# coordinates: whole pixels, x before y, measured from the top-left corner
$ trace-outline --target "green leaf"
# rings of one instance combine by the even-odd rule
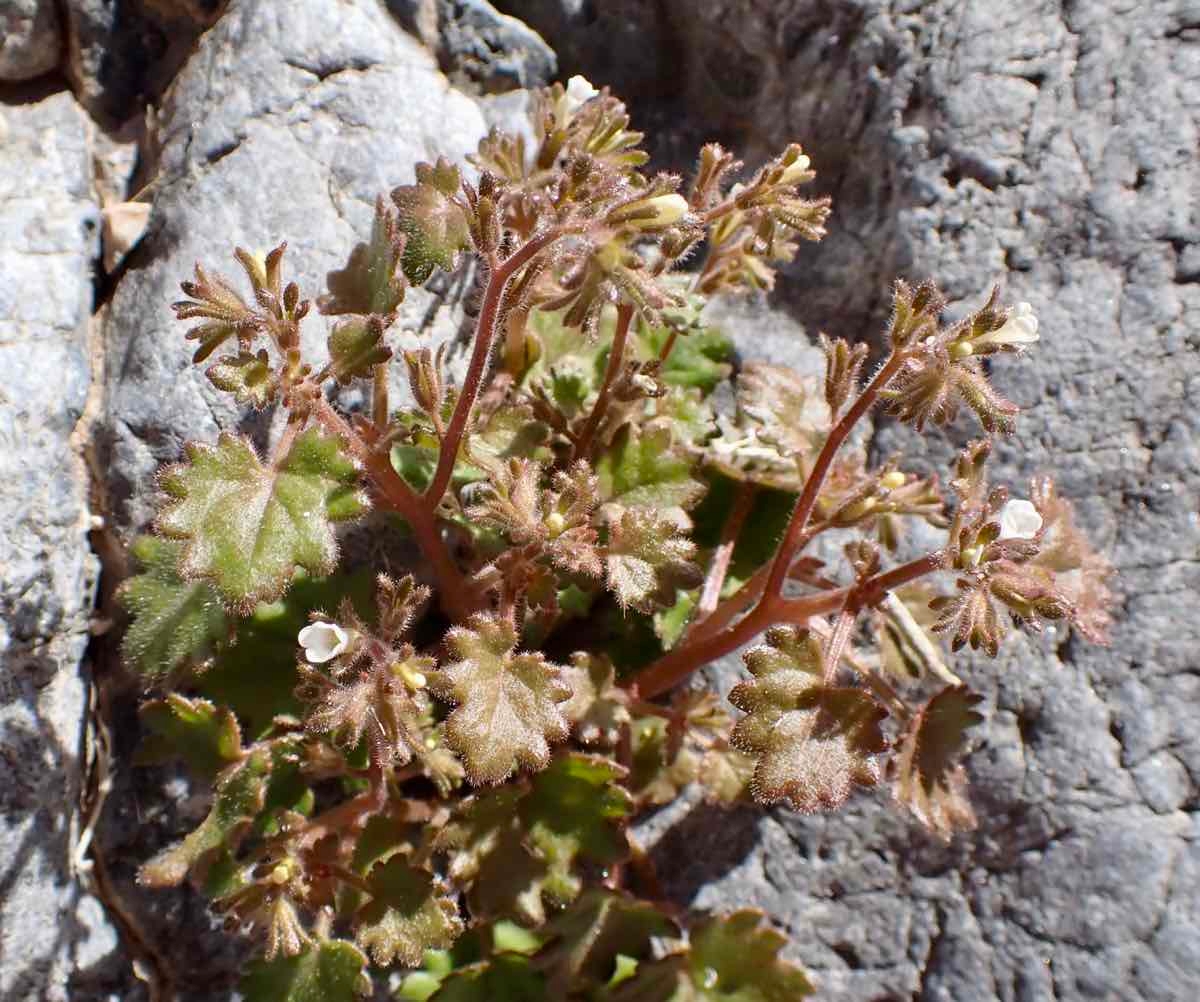
[[[327,273],[328,294],[319,298],[318,308],[322,314],[374,314],[385,316],[393,313],[404,299],[405,283],[399,266],[406,242],[396,215],[380,195],[376,202],[370,242],[356,244],[345,268]]]
[[[139,709],[139,715],[149,734],[139,754],[139,761],[152,760],[146,749],[151,749],[155,760],[161,760],[160,752],[177,754],[185,760],[192,771],[205,778],[212,778],[224,768],[240,759],[242,755],[240,730],[235,716],[228,708],[216,706],[208,700],[188,698],[171,692],[165,699],[147,702]]]
[[[763,913],[753,910],[744,910],[708,919],[691,931],[689,950],[640,967],[633,978],[612,995],[613,1002],[792,1002],[812,994],[814,990],[803,969],[778,958],[787,939],[764,922]]]
[[[548,768],[533,778],[532,788],[520,805],[520,818],[528,846],[550,866],[542,892],[558,902],[573,900],[582,889],[582,881],[576,871],[577,865],[584,861],[600,866],[608,866],[624,858],[629,850],[622,823],[632,814],[633,799],[619,784],[626,771],[615,763],[599,756],[572,754],[558,757]]]
[[[564,740],[570,730],[559,706],[571,693],[560,677],[560,669],[536,653],[515,654],[517,635],[511,624],[495,616],[480,614],[472,619],[468,628],[456,627],[446,635],[446,646],[458,660],[429,675],[429,690],[436,696],[457,706],[446,721],[447,743],[463,757],[470,780],[477,785],[500,783],[519,768],[543,769],[550,760],[550,743]]]
[[[666,915],[653,905],[611,891],[595,889],[585,893],[567,910],[548,924],[544,930],[550,941],[534,958],[534,964],[547,974],[547,999],[563,999],[609,983],[616,971],[619,957],[632,958],[639,961],[650,958],[654,939],[678,936],[678,928]]]
[[[387,362],[392,357],[392,351],[383,342],[386,326],[385,320],[377,315],[346,318],[335,325],[328,339],[328,350],[333,374],[340,384],[346,385],[356,378],[370,378],[374,367]]]
[[[793,809],[808,813],[834,809],[846,801],[854,785],[871,786],[879,782],[878,756],[887,746],[879,724],[888,714],[865,690],[833,687],[823,684],[819,641],[806,631],[788,627],[769,630],[766,643],[747,652],[744,659],[755,679],[738,685],[730,692],[729,701],[749,714],[734,727],[732,744],[757,758],[751,789],[759,803],[787,802]]]
[[[240,763],[233,767],[218,780],[214,795],[214,803],[206,819],[180,843],[161,852],[141,867],[138,879],[140,883],[155,887],[176,886],[183,882],[189,870],[201,863],[206,856],[222,848],[231,850],[263,807],[271,761],[269,753],[261,748],[253,751]]]
[[[262,409],[275,400],[279,387],[279,378],[273,368],[267,351],[263,349],[256,353],[246,350],[241,351],[236,355],[224,356],[206,370],[206,374],[215,387],[224,391],[233,393],[237,403],[251,406],[256,409]]]
[[[562,707],[562,712],[571,725],[576,739],[586,745],[599,744],[610,747],[614,746],[619,738],[621,727],[630,721],[626,691],[615,684],[615,670],[611,661],[602,655],[577,652],[571,656],[571,664],[562,669],[563,678],[571,690],[572,696]]]
[[[169,499],[156,522],[161,533],[185,541],[179,569],[185,579],[209,579],[227,603],[248,614],[258,601],[270,601],[283,594],[298,565],[316,574],[328,574],[336,564],[337,544],[331,523],[356,517],[366,509],[365,497],[358,488],[356,467],[342,454],[338,441],[313,428],[299,435],[283,460],[273,467],[262,464],[249,441],[224,432],[215,447],[191,443],[186,449],[186,462],[166,469],[159,482]]]
[[[159,675],[168,673],[186,661],[202,661],[210,654],[215,643],[228,634],[228,623],[225,611],[215,590],[205,581],[183,582],[177,570],[183,547],[178,541],[142,535],[133,544],[132,553],[145,570],[123,583],[118,593],[120,600],[134,617],[122,641],[122,655],[126,662],[144,674]]]
[[[350,942],[331,939],[292,958],[282,954],[272,961],[257,961],[243,979],[240,987],[245,1002],[352,1002],[356,997],[369,991],[369,983],[365,970],[366,956]]]
[[[671,741],[665,717],[654,715],[636,719],[631,727],[632,757],[628,786],[641,805],[655,806],[669,803],[677,797],[680,790],[698,777],[700,762],[693,749],[684,743]]]
[[[677,336],[672,350],[660,372],[661,378],[669,385],[685,388],[698,388],[706,396],[731,374],[734,349],[732,340],[716,328],[695,326],[682,330]],[[651,326],[641,322],[638,327],[636,343],[636,357],[643,359],[658,359],[674,328],[666,325]]]
[[[897,801],[907,807],[925,826],[944,840],[949,840],[955,831],[969,830],[975,826],[975,816],[966,795],[966,775],[959,762],[966,746],[969,731],[983,721],[983,716],[975,708],[984,698],[963,688],[950,686],[933,696],[910,721],[899,743],[898,751],[893,761],[893,793]]]
[[[376,866],[368,878],[373,897],[356,915],[356,940],[370,955],[375,964],[385,966],[398,962],[407,968],[420,963],[426,949],[448,949],[464,930],[456,905],[444,888],[429,872],[410,866],[400,855]]]
[[[678,526],[671,518],[662,516],[650,508],[623,510],[610,527],[610,536],[605,553],[608,586],[622,606],[648,613],[673,606],[678,598],[678,590],[698,587],[704,576],[692,561],[696,551],[695,545],[679,534]]]
[[[441,158],[437,165],[417,164],[417,184],[397,187],[392,193],[392,198],[399,211],[399,225],[407,239],[403,250],[402,263],[404,274],[413,285],[422,285],[437,266],[449,272],[454,269],[458,253],[469,248],[471,244],[469,220],[463,208],[454,198],[460,183],[457,169]]]
[[[641,507],[652,509],[663,516],[671,515],[681,526],[688,523],[683,511],[692,507],[704,496],[705,485],[692,476],[692,463],[673,445],[670,430],[660,425],[640,430],[627,423],[618,433],[611,447],[600,458],[596,468],[602,499],[628,508]]]
[[[534,969],[529,959],[519,954],[502,954],[494,955],[488,960],[457,971],[441,983],[441,988],[430,998],[435,1002],[547,1002],[548,997],[543,976]]]
[[[435,840],[438,851],[449,853],[449,876],[457,885],[469,888],[470,911],[475,917],[509,915],[535,926],[545,921],[547,903],[565,904],[581,893],[581,865],[608,866],[625,857],[628,848],[623,825],[632,812],[632,798],[619,784],[625,773],[619,765],[598,756],[573,754],[557,757],[547,769],[516,787],[507,787],[466,801]]]

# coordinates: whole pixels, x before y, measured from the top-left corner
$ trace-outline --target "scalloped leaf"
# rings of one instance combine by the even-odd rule
[[[738,685],[730,692],[729,701],[749,714],[735,725],[731,739],[733,745],[757,758],[751,789],[759,803],[787,802],[793,809],[807,813],[834,809],[846,801],[854,785],[873,786],[881,775],[876,757],[888,746],[880,726],[887,713],[865,690],[827,686],[821,682],[821,654],[819,642],[809,632],[790,627],[768,631],[766,643],[746,653],[745,661],[755,679]]]
[[[442,982],[439,990],[431,996],[432,1002],[545,1002],[550,996],[546,995],[545,979],[533,966],[528,958],[517,954],[500,953],[482,962],[457,970]]]
[[[572,654],[570,664],[562,669],[563,678],[570,688],[572,695],[562,706],[562,712],[571,725],[576,739],[586,745],[598,744],[610,747],[617,743],[621,727],[630,722],[627,692],[615,684],[615,668],[606,656],[580,651]]]
[[[815,993],[805,972],[797,966],[780,959],[778,955],[786,943],[786,938],[767,924],[761,911],[748,909],[706,919],[690,931],[688,950],[639,967],[633,978],[621,985],[612,997],[613,1002],[791,1002]]]
[[[279,389],[279,378],[272,366],[267,350],[261,349],[256,353],[246,350],[234,355],[223,356],[206,370],[207,378],[220,390],[233,393],[237,403],[250,406],[256,409],[262,409],[275,400]]]
[[[694,543],[681,535],[675,522],[650,508],[623,510],[610,526],[610,537],[604,553],[608,585],[622,607],[649,613],[674,606],[678,591],[696,587],[703,581],[703,574],[693,561],[696,551]]]
[[[351,317],[337,323],[328,337],[328,349],[332,373],[340,384],[345,385],[357,378],[371,378],[373,367],[387,362],[392,356],[392,351],[383,342],[387,324],[385,319],[377,315]]]
[[[405,236],[401,231],[397,215],[381,195],[376,201],[370,240],[354,246],[345,268],[327,273],[328,294],[318,298],[318,310],[324,314],[369,314],[388,315],[394,313],[404,299],[406,286],[400,264],[405,246]]]
[[[641,961],[651,957],[654,938],[675,938],[679,933],[677,925],[654,905],[609,890],[592,889],[581,896],[566,911],[547,924],[543,931],[549,938],[548,944],[534,956],[534,964],[547,975],[547,999],[564,999],[609,984],[618,968],[618,957]]]
[[[429,872],[410,865],[402,857],[395,856],[373,868],[368,878],[373,897],[356,914],[356,940],[370,955],[376,965],[387,966],[397,962],[406,967],[414,967],[420,963],[426,949],[442,950],[450,948],[464,929],[457,906],[444,887]]]
[[[454,628],[446,636],[446,646],[458,660],[429,675],[429,689],[435,696],[456,706],[446,722],[447,743],[463,757],[470,780],[477,785],[499,783],[521,768],[543,769],[550,760],[550,744],[566,739],[570,729],[559,704],[569,698],[571,692],[561,678],[560,669],[536,653],[515,653],[517,634],[510,622],[482,613],[474,617],[467,628]]]
[[[271,765],[270,753],[259,747],[217,779],[213,807],[203,822],[181,842],[159,853],[140,868],[137,882],[154,887],[178,886],[184,880],[190,870],[203,862],[206,857],[223,848],[231,852],[264,805]]]
[[[983,716],[975,708],[984,698],[962,687],[949,686],[935,695],[913,716],[899,742],[897,753],[892,762],[894,798],[911,811],[930,830],[947,842],[956,831],[969,830],[975,826],[976,819],[966,794],[967,783],[965,773],[959,762],[966,747],[969,731],[983,721]]]
[[[258,603],[280,597],[299,566],[315,574],[328,574],[336,564],[338,548],[331,523],[356,517],[366,510],[365,497],[357,486],[357,468],[343,455],[339,442],[314,428],[300,434],[284,458],[272,467],[263,464],[249,441],[224,432],[215,446],[188,444],[185,462],[165,469],[159,481],[168,498],[155,523],[164,536],[185,540],[178,571],[186,579],[209,579],[225,602],[246,614]]]
[[[138,754],[139,762],[161,761],[172,755],[181,756],[195,774],[209,779],[242,757],[241,733],[236,717],[227,707],[219,707],[206,699],[190,698],[170,692],[164,699],[147,702],[140,707],[139,715],[144,726],[149,732]]]
[[[469,220],[463,206],[453,199],[461,183],[457,169],[442,157],[436,166],[418,164],[416,168],[417,184],[396,187],[391,196],[399,212],[399,225],[406,237],[402,260],[403,273],[413,285],[422,285],[438,267],[450,272],[455,266],[458,253],[469,248],[471,244]]]
[[[242,980],[240,988],[245,1002],[352,1002],[358,996],[370,991],[370,983],[365,970],[367,958],[354,944],[341,940],[329,940],[292,957],[281,954],[272,961],[256,961]]]
[[[134,618],[122,641],[121,650],[125,662],[148,676],[166,674],[187,661],[202,661],[210,655],[216,643],[228,634],[228,618],[215,589],[206,581],[182,581],[177,570],[183,547],[180,542],[142,535],[133,544],[132,553],[144,569],[142,573],[126,580],[118,591],[119,600]]]
[[[628,508],[643,507],[655,511],[661,517],[670,517],[682,527],[690,524],[685,511],[696,505],[704,495],[707,486],[692,476],[692,463],[675,447],[670,430],[661,424],[640,430],[628,423],[621,428],[610,447],[600,458],[596,467],[602,500]]]

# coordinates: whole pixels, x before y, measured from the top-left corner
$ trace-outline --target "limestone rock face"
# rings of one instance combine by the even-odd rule
[[[92,294],[91,266],[98,242],[98,211],[89,184],[88,123],[69,94],[61,93],[0,106],[0,346],[0,657],[0,961],[0,999],[36,998],[66,1002],[68,976],[115,948],[115,938],[97,904],[76,883],[70,859],[75,843],[72,806],[80,799],[88,691],[79,669],[88,638],[96,564],[89,545],[88,478],[71,436],[84,410],[89,380],[88,332]]]
[[[6,0],[0,12],[0,81],[19,81],[31,79],[54,69],[59,60],[62,43],[61,28],[57,4],[52,0]]]
[[[680,0],[659,6],[669,54],[686,65],[683,102],[754,157],[798,139],[811,154],[819,188],[835,198],[829,239],[800,256],[776,297],[813,330],[870,338],[884,326],[891,279],[935,277],[963,310],[1001,281],[1007,300],[1032,302],[1044,335],[1031,360],[996,363],[996,385],[1026,409],[1015,438],[1000,445],[993,476],[1018,488],[1034,471],[1051,472],[1120,570],[1118,622],[1112,648],[1098,649],[1061,631],[1008,647],[997,663],[976,662],[962,674],[988,696],[988,721],[970,766],[980,830],[941,848],[869,796],[835,817],[692,814],[666,835],[656,851],[677,896],[706,907],[750,900],[781,918],[830,998],[850,1000],[1191,999],[1200,991],[1200,856],[1196,842],[1200,745],[1193,709],[1200,692],[1200,537],[1196,513],[1200,479],[1200,423],[1194,405],[1200,387],[1200,173],[1196,162],[1200,35],[1188,3],[1127,8],[1102,0],[1059,7],[1023,0],[998,5],[849,0],[804,5],[761,0]],[[924,446],[900,428],[879,430],[874,449],[907,452],[913,464],[942,470],[972,428],[965,423],[944,442]],[[569,13],[578,5],[529,1],[506,10],[559,9],[566,38],[537,23],[560,54],[580,51]]]

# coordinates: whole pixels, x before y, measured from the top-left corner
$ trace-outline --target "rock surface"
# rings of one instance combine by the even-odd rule
[[[1200,736],[1192,710],[1200,699],[1200,422],[1188,403],[1200,397],[1200,180],[1196,165],[1200,78],[1200,16],[1188,0],[1130,7],[1110,0],[965,4],[950,0],[663,0],[659,3],[497,0],[496,8],[524,17],[557,51],[561,76],[580,71],[634,99],[635,121],[673,127],[654,147],[663,165],[687,170],[694,138],[718,136],[755,159],[795,138],[805,144],[836,207],[828,240],[800,255],[769,310],[744,305],[724,313],[748,354],[804,360],[797,325],[869,339],[882,324],[891,278],[936,276],[962,310],[1000,279],[1009,298],[1033,302],[1044,332],[1034,360],[1000,362],[997,384],[1026,409],[1018,436],[1000,448],[993,475],[1012,482],[1049,469],[1119,568],[1122,600],[1113,647],[1099,650],[1061,632],[1010,645],[997,662],[973,662],[963,673],[987,696],[988,721],[970,765],[980,830],[941,847],[870,795],[831,818],[699,808],[656,817],[654,855],[675,899],[701,908],[759,904],[778,918],[831,1000],[1191,1002],[1200,995]],[[481,107],[448,86],[429,55],[396,27],[401,7],[440,24],[428,12],[490,5],[366,0],[234,0],[166,92],[143,155],[156,182],[151,230],[119,275],[104,331],[107,372],[98,442],[121,532],[144,523],[149,476],[189,438],[209,439],[239,418],[187,362],[188,350],[168,307],[195,260],[233,276],[232,245],[264,248],[288,237],[291,271],[311,295],[367,228],[374,195],[410,178],[415,160],[467,152],[485,128]],[[91,580],[83,477],[74,466],[42,473],[22,458],[64,448],[87,385],[85,326],[95,239],[83,117],[67,95],[0,108],[0,222],[19,238],[0,249],[0,351],[10,354],[0,424],[22,447],[8,450],[0,500],[9,532],[0,546],[6,673],[0,683],[0,842],[16,846],[0,872],[0,998],[140,999],[145,990],[110,973],[130,959],[69,880],[62,804],[75,801],[84,689],[75,668],[83,653]],[[100,833],[114,884],[185,998],[223,998],[237,952],[206,953],[210,923],[199,899],[135,890],[134,867],[203,808],[162,774],[122,770]],[[216,7],[206,2],[66,0],[75,40],[69,74],[92,112],[121,119],[162,88],[186,53],[153,40],[172,16],[194,36]],[[927,447],[884,425],[873,447],[908,452],[914,465],[943,469],[968,426]],[[453,336],[462,313],[415,294],[406,305],[407,327],[432,317],[435,339]],[[524,80],[501,40],[470,79]],[[117,712],[118,753],[127,756],[134,723],[126,703]],[[16,163],[47,176],[35,205]],[[319,319],[308,325],[314,349],[323,338]],[[240,425],[262,440],[266,422]],[[21,522],[34,496],[37,521]]]
[[[694,812],[668,831],[656,850],[674,893],[703,907],[750,901],[780,917],[829,997],[847,1000],[1189,1000],[1200,994],[1200,844],[1197,840],[1200,739],[1192,710],[1200,693],[1200,571],[1196,509],[1200,480],[1200,425],[1192,405],[1200,386],[1200,287],[1197,283],[1200,183],[1196,160],[1200,36],[1193,4],[1180,3],[1133,9],[1098,0],[1065,9],[1025,0],[1002,5],[839,1],[807,6],[752,0],[679,1],[662,5],[671,54],[686,61],[686,101],[716,129],[733,129],[752,155],[802,140],[836,205],[828,241],[802,256],[777,293],[811,327],[870,338],[885,320],[887,287],[893,276],[936,277],[959,304],[979,303],[993,281],[1035,306],[1044,334],[1033,361],[999,363],[997,385],[1027,409],[1017,437],[1000,448],[994,476],[1018,484],[1033,471],[1051,471],[1120,570],[1118,625],[1112,648],[1099,650],[1061,632],[1009,647],[995,663],[977,662],[965,675],[988,695],[989,720],[970,765],[981,829],[943,849],[869,796],[835,817]],[[875,448],[916,452],[916,460],[944,470],[953,444],[924,448],[898,429],[881,431]],[[580,40],[539,25],[560,54],[579,50]],[[576,7],[532,2],[505,9]]]
[[[88,690],[79,668],[87,645],[96,567],[88,542],[88,479],[71,437],[87,398],[90,367],[88,333],[92,293],[91,267],[98,241],[98,211],[89,185],[88,123],[69,93],[23,95],[21,102],[0,103],[0,362],[4,378],[0,393],[0,532],[0,847],[0,999],[66,1002],[68,976],[113,950],[117,942],[97,903],[78,887],[69,859],[75,847],[71,806],[79,799]]]
[[[22,81],[31,79],[54,69],[58,64],[62,43],[61,28],[57,6],[54,0],[7,0],[0,10],[0,81]]]

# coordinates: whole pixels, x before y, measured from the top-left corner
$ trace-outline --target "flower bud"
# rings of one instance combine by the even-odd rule
[[[636,200],[620,207],[611,214],[608,221],[612,223],[625,223],[640,229],[655,229],[668,227],[682,220],[689,212],[689,204],[684,197],[676,193],[670,193]]]
[[[583,75],[574,75],[568,81],[563,94],[555,106],[555,115],[560,125],[565,125],[583,105],[601,93]]]
[[[891,490],[897,489],[904,486],[907,481],[906,475],[899,471],[890,471],[881,478],[880,482],[880,486],[886,489]]]
[[[811,159],[806,155],[800,152],[797,146],[796,151],[798,155],[790,164],[786,164],[780,177],[778,183],[782,185],[795,185],[807,180],[810,172]]]

